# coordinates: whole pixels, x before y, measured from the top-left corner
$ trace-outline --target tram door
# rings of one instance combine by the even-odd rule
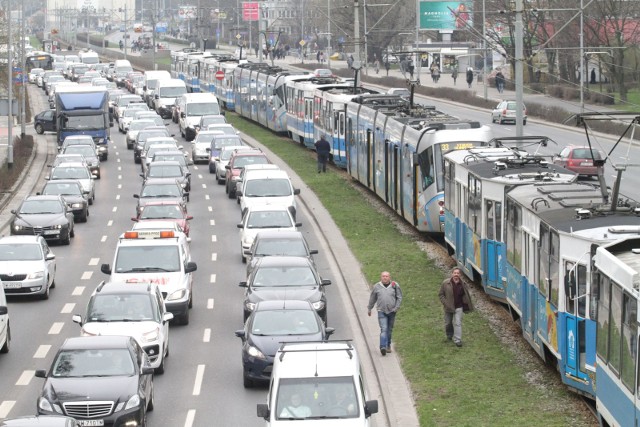
[[[371,130],[367,128],[366,135],[366,140],[367,160],[366,164],[367,170],[367,187],[372,189],[372,184],[374,177],[373,177],[375,165],[375,155],[374,151],[372,137],[373,139],[373,134]]]
[[[338,119],[332,130],[333,142],[333,154],[334,158],[339,158],[343,164],[346,160],[346,153],[345,122],[345,113],[346,112],[342,111],[337,114]]]
[[[466,207],[468,198],[468,191],[467,187],[456,181],[456,196],[458,199],[456,202],[459,209],[458,216],[456,219],[456,259],[459,265],[464,267],[466,256],[466,226],[468,218],[467,214],[468,212]]]
[[[305,141],[314,141],[314,136],[312,132],[313,126],[313,99],[305,99],[304,121],[303,125],[304,133],[303,133]]]
[[[564,288],[566,319],[565,324],[565,330],[563,335],[565,340],[564,346],[565,370],[568,375],[585,380],[588,379],[586,371],[586,343],[587,339],[586,322],[585,318],[586,314],[587,292],[587,269],[585,265],[569,261],[564,261]]]

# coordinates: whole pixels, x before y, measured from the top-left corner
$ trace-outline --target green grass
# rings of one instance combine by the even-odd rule
[[[394,328],[394,341],[406,378],[410,381],[421,426],[505,426],[517,423],[524,426],[576,426],[595,425],[595,420],[577,417],[574,412],[578,402],[576,396],[568,392],[558,381],[546,382],[543,388],[531,386],[525,379],[526,372],[514,361],[515,356],[504,348],[490,329],[488,320],[476,311],[466,316],[464,322],[464,348],[458,349],[444,338],[442,311],[437,295],[444,273],[420,250],[412,238],[399,232],[396,226],[383,214],[374,209],[343,175],[335,173],[317,174],[314,153],[245,120],[233,114],[227,114],[227,118],[237,129],[250,135],[259,141],[290,165],[321,201],[331,214],[361,265],[363,272],[371,284],[377,281],[382,270],[389,270],[395,280],[402,285],[405,297]]]

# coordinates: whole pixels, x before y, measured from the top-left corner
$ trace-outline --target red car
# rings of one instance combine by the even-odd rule
[[[593,176],[597,176],[599,169],[604,169],[604,161],[605,155],[597,149],[591,149],[587,146],[568,146],[553,158],[553,163],[557,165],[561,166],[578,174],[590,177]]]
[[[150,202],[145,205],[138,217],[131,218],[132,221],[159,220],[163,220],[175,222],[181,227],[187,237],[189,236],[190,229],[189,222],[194,217],[188,215],[186,207],[183,203],[172,201],[165,201],[163,202]]]
[[[259,148],[254,150],[235,150],[230,159],[228,164],[225,166],[226,172],[225,176],[226,182],[226,192],[231,199],[236,198],[236,182],[241,171],[246,165],[259,164],[267,164],[271,163],[265,154]]]

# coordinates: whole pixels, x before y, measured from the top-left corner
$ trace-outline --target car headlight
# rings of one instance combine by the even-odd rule
[[[76,209],[83,208],[83,204],[81,203],[73,203],[72,205],[71,203],[71,208],[74,209]]]
[[[256,303],[253,303],[248,301],[246,302],[245,303],[245,308],[249,311],[253,311],[255,309],[256,305]]]
[[[312,302],[312,307],[316,310],[322,310],[325,306],[325,302],[321,300],[313,303]]]
[[[62,229],[63,225],[62,224],[59,224],[52,226],[52,229]]]
[[[185,289],[181,289],[167,295],[166,300],[169,301],[174,301],[182,299],[186,296],[187,290]]]
[[[60,406],[55,404],[51,404],[46,398],[42,397],[41,396],[38,400],[38,408],[44,411],[50,412],[54,412],[62,414],[62,412]]]
[[[36,279],[44,277],[44,272],[42,271],[38,271],[30,273],[27,275],[27,279]]]
[[[128,409],[135,408],[139,406],[141,402],[141,400],[138,394],[134,394],[127,402],[127,403],[124,409],[126,410]]]
[[[247,352],[250,356],[255,358],[264,360],[266,357],[260,350],[253,346],[248,346]]]
[[[18,225],[14,225],[14,231],[20,231],[24,229],[26,227]]]
[[[160,335],[160,331],[159,327],[155,327],[153,330],[146,332],[142,334],[142,342],[153,342],[158,340]]]

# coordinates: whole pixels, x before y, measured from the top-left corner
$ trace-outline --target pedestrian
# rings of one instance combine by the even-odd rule
[[[500,70],[498,70],[495,76],[495,81],[497,89],[499,93],[503,93],[505,81],[505,77],[504,76]]]
[[[325,61],[324,56],[324,52],[322,51],[320,51],[319,56],[319,60],[322,65]]]
[[[380,67],[380,63],[378,59],[376,58],[375,57],[374,65],[375,73],[378,74],[379,72]]]
[[[320,64],[321,62],[320,58],[321,56],[321,52],[319,51],[317,51],[316,58],[318,63]]]
[[[454,85],[456,85],[456,81],[458,76],[458,72],[457,68],[454,68],[452,72],[452,76],[454,83]]]
[[[592,68],[590,78],[590,84],[595,84],[596,82],[596,72],[595,68]]]
[[[438,83],[440,76],[440,71],[438,66],[437,65],[434,67],[433,74],[433,78],[435,83]]]
[[[316,149],[317,155],[317,163],[318,173],[322,172],[326,173],[326,166],[331,150],[331,146],[327,140],[325,139],[324,135],[321,135],[319,140],[314,143]]]
[[[468,67],[466,73],[466,82],[468,83],[468,87],[471,88],[474,76],[473,69],[472,67]]]
[[[404,58],[400,60],[399,66],[400,70],[403,76],[403,78],[406,78],[407,66],[407,60]]]
[[[396,314],[401,304],[403,298],[401,289],[399,284],[392,280],[389,272],[385,271],[381,273],[381,279],[373,287],[370,296],[368,306],[368,316],[371,316],[371,311],[374,305],[376,306],[380,328],[380,342],[379,342],[381,354],[384,356],[392,351],[391,347],[393,326],[395,321]]]
[[[119,42],[119,46],[120,50],[123,50],[124,43],[123,40],[120,40]]]
[[[386,72],[386,76],[388,77],[389,76],[390,64],[388,60],[386,60],[384,64]]]
[[[444,312],[445,333],[448,340],[452,340],[457,347],[462,347],[462,323],[463,313],[469,312],[473,310],[473,305],[467,284],[461,279],[461,269],[456,267],[452,270],[452,274],[450,278],[443,281],[439,293],[439,298],[443,306]]]
[[[408,64],[408,71],[410,75],[410,78],[413,79],[414,71],[414,66],[413,59],[409,59]]]
[[[432,82],[434,83],[436,82],[435,77],[435,68],[433,65],[430,69],[430,73],[432,78]]]
[[[348,56],[347,61],[348,69],[351,69],[354,61],[353,55],[349,55],[349,58]]]

